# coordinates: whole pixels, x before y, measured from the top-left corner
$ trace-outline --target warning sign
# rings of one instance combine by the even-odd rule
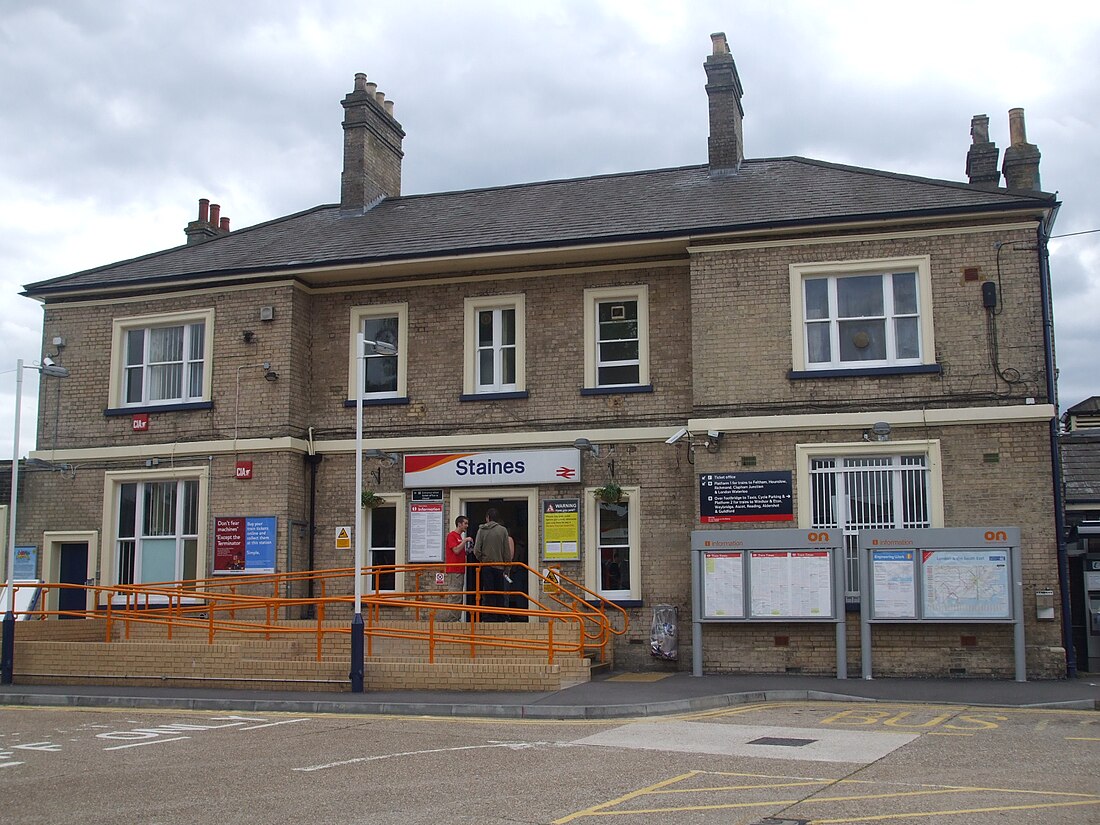
[[[336,535],[335,548],[338,550],[350,550],[352,547],[351,534],[352,536],[352,528],[347,526],[336,527]]]

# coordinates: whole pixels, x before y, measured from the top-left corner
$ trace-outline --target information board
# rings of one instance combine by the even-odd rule
[[[702,474],[699,479],[700,521],[705,523],[768,521],[793,521],[792,475],[790,471],[749,472]]]
[[[829,551],[759,551],[750,553],[751,589],[751,612],[756,617],[800,619],[831,617],[833,613],[832,571]]]
[[[744,617],[744,561],[742,552],[723,552],[715,551],[702,553],[703,563],[702,573],[704,597],[704,615],[711,618],[724,617]]]
[[[409,540],[408,557],[410,563],[443,561],[444,540],[443,493],[442,488],[433,490],[414,490],[411,494],[408,527]]]

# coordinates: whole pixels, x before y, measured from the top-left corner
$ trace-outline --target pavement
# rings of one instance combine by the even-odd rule
[[[630,718],[692,712],[755,702],[815,700],[904,703],[969,706],[1100,710],[1100,673],[1080,675],[1075,679],[1020,682],[976,679],[846,679],[793,675],[707,675],[696,677],[686,672],[667,673],[611,673],[584,684],[550,692],[438,691],[370,691],[357,694],[346,692],[302,692],[169,687],[71,685],[0,685],[0,705],[210,710],[261,713],[265,712],[415,715],[508,718],[573,719]]]

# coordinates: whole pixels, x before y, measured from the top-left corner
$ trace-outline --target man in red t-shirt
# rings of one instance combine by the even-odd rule
[[[455,529],[449,532],[445,541],[445,587],[447,594],[444,598],[447,603],[462,605],[465,587],[466,571],[466,553],[470,540],[465,536],[469,521],[465,515],[460,515],[455,518]],[[462,611],[458,610],[441,611],[441,621],[456,621],[461,619]]]

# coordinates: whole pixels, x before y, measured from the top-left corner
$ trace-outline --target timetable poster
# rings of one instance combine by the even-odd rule
[[[832,568],[829,551],[781,551],[755,551],[750,553],[751,599],[751,615],[760,618],[805,618],[822,619],[833,615]]]
[[[712,618],[744,618],[744,560],[742,552],[703,552],[704,616]]]

